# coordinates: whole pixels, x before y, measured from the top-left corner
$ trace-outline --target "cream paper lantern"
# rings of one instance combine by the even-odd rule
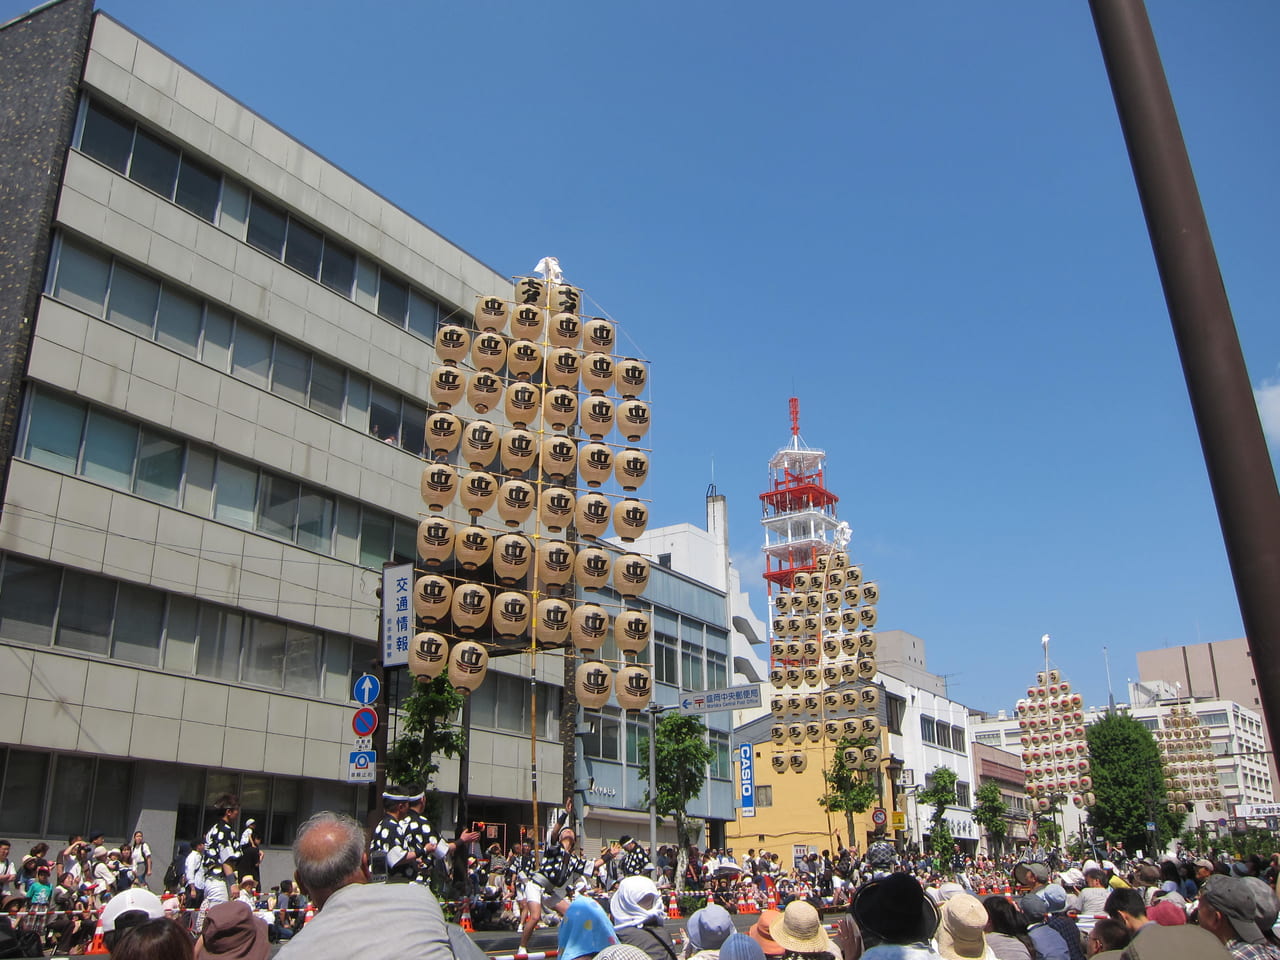
[[[652,684],[651,675],[648,669],[639,665],[631,664],[621,668],[617,674],[615,682],[615,699],[619,707],[628,711],[638,711],[646,708],[652,698]]]
[[[788,768],[787,756],[784,754],[775,754],[771,756],[771,765],[775,773],[782,774],[786,772]]]
[[[460,501],[472,518],[477,517],[488,509],[496,502],[499,486],[497,480],[489,473],[477,470],[469,472],[462,477],[459,497]]]
[[[878,584],[872,582],[862,583],[861,592],[862,603],[865,605],[873,605],[877,604],[880,596],[879,591]]]
[[[432,402],[443,410],[448,410],[461,401],[465,395],[466,379],[457,367],[442,365],[433,371],[429,384],[429,395]]]
[[[463,570],[468,571],[475,570],[489,560],[493,547],[493,535],[484,527],[474,524],[459,530],[455,540],[454,553]]]
[[[604,535],[608,528],[612,503],[608,497],[600,493],[590,492],[579,497],[574,513],[574,523],[580,536],[591,539],[595,539]]]
[[[562,481],[573,471],[576,464],[577,448],[573,441],[565,437],[552,435],[544,437],[541,446],[541,467],[544,474],[554,481]]]
[[[826,719],[823,724],[824,733],[829,743],[836,744],[842,737],[842,732],[840,723],[833,719]]]
[[[841,650],[839,638],[832,636],[825,636],[822,641],[821,645],[822,653],[828,659],[833,660],[837,658],[841,655]]]
[[[803,641],[801,645],[801,655],[807,659],[815,661],[818,659],[820,649],[817,640],[811,639]]]
[[[533,607],[525,594],[515,591],[506,591],[495,597],[492,614],[492,621],[495,633],[501,638],[508,640],[524,636],[528,629]]]
[[[471,376],[466,394],[468,403],[477,414],[486,414],[495,409],[501,402],[503,390],[502,383],[494,373],[486,371],[480,371]]]
[[[792,639],[785,643],[784,648],[787,659],[792,660],[798,660],[801,654],[802,648],[800,641],[796,639]]]
[[[877,608],[864,606],[859,608],[859,620],[862,626],[869,629],[875,626],[877,621]]]
[[[629,543],[642,536],[647,528],[649,513],[648,507],[641,501],[637,499],[625,499],[617,502],[613,508],[613,524],[615,532],[622,542]]]
[[[581,313],[582,299],[582,293],[580,289],[564,283],[553,283],[549,295],[550,306],[556,312],[576,314]]]
[[[847,585],[857,585],[861,584],[863,576],[861,565],[849,565],[845,571],[845,580]]]
[[[878,718],[871,716],[863,716],[860,721],[860,733],[863,738],[874,740],[878,740],[881,732],[881,724]]]
[[[849,656],[855,656],[857,652],[856,637],[852,634],[846,633],[839,636],[839,640],[842,654]]]
[[[535,305],[517,305],[511,312],[509,322],[509,328],[513,338],[531,340],[541,340],[546,327],[547,317],[546,311]]]
[[[812,591],[805,594],[805,612],[812,614],[817,614],[822,610],[823,604],[822,592],[817,591]]]
[[[777,616],[772,619],[771,623],[772,631],[775,636],[784,636],[786,629],[786,622],[787,618],[784,616]]]
[[[786,696],[786,706],[787,712],[793,716],[799,716],[803,710],[803,698],[799,693],[794,693]]]
[[[506,329],[509,318],[511,305],[506,301],[494,296],[485,296],[478,300],[473,313],[476,329],[483,331],[502,331]]]
[[[543,405],[543,419],[548,428],[557,432],[563,432],[576,420],[578,413],[578,400],[577,395],[574,391],[561,387],[557,387],[548,391],[545,397]]]
[[[825,576],[829,563],[829,554],[823,554],[815,557],[815,570],[821,573]],[[825,583],[825,580],[819,577],[818,584]]]
[[[840,697],[839,692],[827,689],[823,691],[821,698],[823,708],[827,711],[834,711],[840,708]]]
[[[617,408],[617,422],[619,431],[628,443],[635,443],[641,440],[648,432],[651,422],[651,416],[649,406],[646,402],[638,399],[626,399]]]
[[[769,679],[772,686],[776,689],[781,689],[786,684],[785,668],[781,666],[776,666],[770,669]]]
[[[590,488],[598,487],[609,478],[614,466],[614,457],[612,449],[607,444],[596,442],[589,442],[580,445],[578,453],[579,478]]]
[[[621,555],[614,564],[614,574],[613,581],[615,591],[623,597],[636,597],[643,593],[648,584],[650,573],[650,561],[640,554],[628,553]]]
[[[793,689],[799,688],[803,681],[803,675],[801,670],[798,666],[790,665],[785,668],[785,676],[787,685]]]
[[[615,368],[615,388],[619,396],[625,399],[631,399],[638,398],[643,392],[647,382],[647,368],[643,362],[633,358],[624,358],[618,362]]]
[[[841,721],[842,734],[845,738],[852,739],[857,739],[859,735],[860,724],[855,718],[846,718]]]
[[[793,573],[791,589],[793,593],[804,593],[808,591],[809,583],[809,574],[802,571]]]
[[[537,565],[536,573],[540,586],[562,587],[567,585],[572,576],[575,557],[573,549],[563,540],[544,539],[538,544],[536,561]]]
[[[460,454],[465,462],[472,470],[486,470],[493,461],[498,451],[499,434],[493,424],[486,420],[474,420],[464,428]]]
[[[618,616],[614,632],[615,642],[619,650],[624,653],[638,653],[647,649],[651,633],[651,623],[649,615],[640,610],[624,609]]]
[[[586,320],[583,325],[583,345],[585,349],[610,353],[614,351],[616,337],[613,325],[606,319],[593,317]]]
[[[507,370],[509,377],[518,381],[528,381],[542,367],[542,352],[538,345],[528,340],[514,340],[508,347]]]
[[[827,664],[822,667],[822,674],[823,682],[829,685],[838,683],[841,679],[839,667],[833,664]]]
[[[877,653],[878,643],[877,638],[875,633],[869,630],[859,632],[856,637],[859,652],[864,655],[873,656]]]
[[[603,395],[592,395],[581,404],[579,414],[579,425],[591,440],[603,440],[613,429],[615,417],[614,401]]]
[[[845,604],[849,607],[851,612],[856,610],[861,601],[861,590],[859,585],[847,585],[842,589],[842,594]]]
[[[452,584],[442,576],[428,574],[415,579],[413,605],[415,615],[428,623],[436,623],[448,616],[453,592]]]
[[[874,745],[862,747],[862,755],[865,766],[865,768],[870,770],[878,768],[881,758],[881,752],[879,747]]]
[[[435,335],[434,346],[437,357],[447,365],[454,366],[466,357],[471,345],[471,335],[463,326],[448,324],[440,327]]]
[[[780,717],[786,712],[786,698],[781,696],[773,696],[770,702],[770,712],[775,718]]]
[[[576,348],[581,343],[582,329],[581,318],[573,313],[559,313],[552,316],[548,330],[548,339],[553,347],[562,348]]]
[[[544,487],[539,498],[538,517],[542,526],[554,533],[562,532],[573,518],[576,500],[572,492],[561,486]]]
[[[495,538],[492,556],[494,573],[500,583],[504,585],[514,584],[525,578],[532,564],[533,548],[527,537],[516,533],[506,533]]]
[[[578,552],[574,569],[578,585],[584,589],[595,590],[607,584],[610,578],[612,562],[608,552],[598,547],[585,547]]]
[[[573,390],[578,386],[581,368],[582,354],[570,347],[560,347],[550,351],[545,364],[545,379],[549,386]]]
[[[535,636],[538,643],[549,646],[559,645],[568,639],[571,627],[572,606],[563,599],[552,597],[540,600],[536,605],[535,622]]]
[[[524,429],[516,428],[507,431],[503,434],[501,446],[500,461],[503,472],[509,476],[516,477],[528,471],[536,461],[537,443],[534,433]]]
[[[863,770],[861,750],[857,747],[853,746],[845,747],[841,752],[841,759],[846,769],[855,770]]]
[[[878,688],[873,686],[864,686],[858,690],[861,708],[870,712],[875,712],[878,708],[880,700],[880,692]]]
[[[408,662],[410,673],[419,681],[431,680],[443,673],[447,666],[449,654],[449,645],[443,636],[434,632],[418,632],[411,641]]]
[[[458,475],[453,467],[446,463],[432,463],[423,468],[420,481],[420,496],[430,511],[438,512],[452,502],[458,487]]]
[[[845,583],[844,569],[840,567],[836,567],[827,571],[826,576],[826,589],[839,592],[843,590]]]
[[[794,744],[802,743],[805,737],[804,724],[797,722],[788,723],[787,730],[787,735],[789,740]]]
[[[453,522],[442,517],[429,517],[419,522],[417,540],[417,551],[426,566],[433,567],[441,565],[453,552],[456,535],[456,530]]]
[[[509,479],[503,482],[499,490],[497,511],[507,527],[518,527],[528,519],[535,505],[534,488],[530,483],[517,479]]]
[[[615,478],[625,492],[633,492],[639,489],[647,478],[649,470],[649,458],[643,451],[632,448],[628,448],[620,453],[615,459],[614,472]]]
[[[606,641],[610,631],[610,617],[602,606],[592,603],[585,603],[578,606],[574,611],[571,622],[570,641],[579,651],[596,652]]]
[[[451,614],[456,631],[466,634],[474,633],[488,620],[491,608],[492,600],[489,590],[484,586],[476,583],[463,583],[456,588],[451,603]]]
[[[541,404],[541,393],[539,387],[526,381],[514,381],[506,387],[503,397],[503,413],[515,428],[527,428],[538,415]]]
[[[429,414],[426,432],[426,445],[434,457],[444,457],[457,448],[462,436],[462,423],[458,417],[446,411],[439,411]]]
[[[811,742],[817,743],[821,740],[823,733],[823,727],[821,722],[816,720],[805,721],[804,727],[806,738]]]
[[[786,742],[787,736],[787,725],[784,723],[775,723],[770,725],[770,737],[773,742],[780,745]]]
[[[781,614],[785,614],[790,608],[790,593],[776,593],[772,598],[772,602],[776,611]]]
[[[454,646],[450,653],[448,673],[449,681],[456,689],[465,693],[470,693],[480,686],[487,672],[488,654],[484,647],[472,641],[464,641]]]
[[[859,679],[864,680],[869,680],[874,677],[877,671],[877,662],[875,657],[859,657],[856,661],[856,672]]]
[[[581,367],[581,383],[583,388],[591,394],[600,395],[608,391],[614,384],[615,363],[612,357],[604,353],[589,353],[583,359]]]
[[[852,689],[846,689],[840,692],[840,701],[842,708],[854,710],[858,705],[858,695],[856,690]]]
[[[841,593],[837,590],[828,589],[823,592],[823,604],[826,609],[832,611],[836,610],[841,606],[842,598]],[[838,615],[836,619],[838,623]]]
[[[807,665],[802,668],[802,678],[804,683],[810,686],[818,686],[821,681],[821,670],[815,665]]]
[[[816,635],[820,622],[820,617],[813,614],[806,614],[802,620],[802,630],[804,635],[809,636]]]
[[[859,675],[855,662],[847,660],[840,663],[841,678],[843,682],[853,682],[859,679]]]

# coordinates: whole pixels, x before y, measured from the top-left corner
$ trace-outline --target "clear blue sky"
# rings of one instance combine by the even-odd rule
[[[1242,626],[1170,327],[1086,2],[759,3],[755,2],[381,3],[107,0],[102,8],[499,271],[518,275],[553,254],[653,365],[655,522],[701,521],[708,482],[729,496],[734,554],[746,574],[759,573],[759,501],[769,456],[788,439],[787,397],[801,397],[803,439],[828,451],[828,478],[854,531],[853,552],[882,586],[881,624],[921,635],[933,671],[951,676],[952,695],[978,708],[1010,707],[1038,668],[1042,633],[1054,636],[1053,658],[1093,703],[1105,702],[1104,644],[1119,697],[1139,649],[1241,636]],[[1253,381],[1274,412],[1273,454],[1280,443],[1280,326],[1277,314],[1280,5],[1271,0],[1149,0],[1151,11]],[[0,0],[4,20],[30,5]]]

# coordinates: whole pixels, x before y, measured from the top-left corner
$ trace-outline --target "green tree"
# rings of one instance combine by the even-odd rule
[[[683,878],[688,859],[688,848],[693,839],[694,825],[702,823],[686,813],[691,801],[699,797],[707,776],[707,766],[713,758],[713,752],[708,743],[706,726],[699,716],[669,712],[661,717],[656,726],[655,763],[656,767],[656,811],[660,817],[672,817],[677,825],[678,851],[675,873],[677,889],[683,889]],[[650,738],[642,736],[639,746],[641,755],[647,756]],[[648,766],[643,764],[639,771],[640,779],[648,783]],[[649,804],[649,793],[655,786],[651,784],[646,792],[645,805]]]
[[[956,788],[958,778],[955,772],[944,766],[937,766],[929,776],[929,785],[918,793],[918,800],[933,807],[933,812],[930,817],[930,831],[931,843],[935,856],[945,857],[948,865],[954,848],[954,840],[949,827],[945,819],[946,809],[957,801]]]
[[[1150,731],[1126,713],[1111,713],[1087,728],[1093,794],[1098,802],[1089,810],[1089,822],[1105,839],[1123,842],[1129,852],[1141,849],[1154,853],[1163,850],[1180,830],[1186,814],[1169,812],[1158,748]],[[1146,828],[1148,821],[1156,825],[1154,844]]]
[[[451,721],[463,704],[463,697],[443,674],[426,683],[415,683],[413,692],[402,700],[400,711],[399,737],[388,749],[387,776],[389,781],[407,784],[421,784],[428,792],[428,818],[433,824],[438,822],[439,797],[432,788],[433,778],[439,769],[438,757],[458,757],[465,745],[462,730]]]
[[[817,800],[820,806],[832,813],[844,813],[846,822],[846,835],[852,845],[855,836],[854,815],[865,812],[880,796],[877,771],[858,770],[850,767],[844,761],[843,752],[846,748],[869,744],[871,740],[842,738],[836,746],[834,759],[830,768],[823,773],[828,791]]]
[[[1008,832],[1008,804],[1004,801],[998,781],[989,780],[982,783],[975,793],[976,805],[973,812],[975,821],[987,832],[989,853],[994,856],[1002,851],[1003,844]]]

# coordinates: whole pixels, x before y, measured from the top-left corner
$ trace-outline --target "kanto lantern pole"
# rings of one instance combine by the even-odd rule
[[[1147,224],[1196,421],[1259,688],[1261,704],[1272,736],[1280,735],[1280,589],[1280,497],[1221,274],[1152,29],[1142,0],[1089,0]]]

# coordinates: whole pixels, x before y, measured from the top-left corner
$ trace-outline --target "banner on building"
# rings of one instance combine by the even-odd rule
[[[383,566],[381,607],[382,617],[383,667],[407,666],[410,642],[413,634],[414,618],[411,602],[413,582],[413,563],[388,563]]]
[[[739,746],[740,769],[740,790],[742,817],[755,817],[754,771],[753,758],[753,745],[749,743],[744,743]]]

